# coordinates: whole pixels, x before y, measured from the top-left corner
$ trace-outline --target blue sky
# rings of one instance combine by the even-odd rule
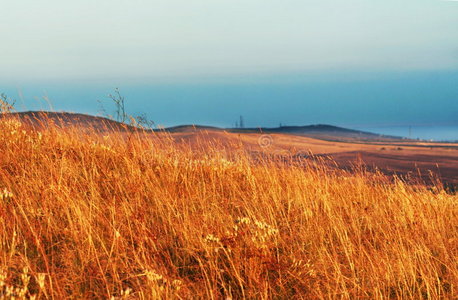
[[[231,75],[298,72],[322,70],[429,70],[457,68],[458,61],[458,2],[433,0],[265,0],[97,0],[62,1],[54,0],[3,0],[0,7],[3,12],[0,27],[1,44],[0,57],[1,79],[10,81],[79,79],[170,80]]]
[[[97,113],[97,99],[103,98],[117,86],[126,94],[132,113],[145,112],[162,124],[201,123],[230,126],[239,114],[244,114],[249,126],[273,126],[280,122],[292,124],[327,123],[341,124],[455,122],[458,111],[458,2],[433,0],[281,0],[156,0],[152,1],[130,0],[82,0],[76,1],[36,0],[2,0],[0,8],[4,13],[0,21],[0,89],[19,99],[23,109],[47,108],[40,99],[47,94],[55,109]]]

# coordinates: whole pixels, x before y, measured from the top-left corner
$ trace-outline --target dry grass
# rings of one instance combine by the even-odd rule
[[[445,193],[441,188],[412,187],[399,180],[392,182],[381,175],[359,171],[354,174],[332,171],[323,166],[310,165],[305,162],[278,162],[264,158],[254,160],[241,149],[224,151],[218,146],[188,148],[184,145],[175,145],[168,139],[150,138],[137,133],[126,136],[115,132],[104,136],[72,129],[49,128],[40,132],[29,130],[17,122],[2,120],[0,127],[0,298],[20,297],[55,298],[109,298],[120,299],[197,298],[221,299],[260,298],[309,299],[458,298],[458,196]]]

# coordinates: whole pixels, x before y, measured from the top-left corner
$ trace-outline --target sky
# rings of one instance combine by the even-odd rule
[[[0,90],[20,99],[25,108],[33,109],[44,105],[36,98],[49,97],[55,110],[66,109],[94,113],[97,98],[104,98],[115,86],[124,91],[131,102],[131,113],[146,111],[166,125],[194,122],[231,125],[237,114],[246,114],[247,123],[253,126],[270,125],[280,121],[295,124],[313,122],[343,123],[399,122],[455,122],[452,113],[458,113],[458,1],[422,0],[202,0],[90,0],[68,1],[46,0],[1,0],[0,8],[3,13],[0,19]],[[424,120],[431,111],[435,112],[430,120]],[[309,113],[297,112],[309,107]],[[404,116],[399,109],[407,110]]]
[[[0,22],[1,58],[2,79],[25,81],[31,79],[98,79],[102,78],[137,79],[204,76],[210,76],[346,69],[397,70],[448,69],[458,67],[458,2],[433,0],[266,0],[97,0],[62,1],[56,0],[2,0],[0,7],[3,12]]]

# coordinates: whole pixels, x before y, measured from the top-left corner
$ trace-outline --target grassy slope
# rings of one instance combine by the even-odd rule
[[[224,130],[219,128],[202,126],[179,126],[162,130],[157,130],[155,134],[169,134],[178,142],[182,141],[193,144],[212,143],[223,144],[230,148],[241,145],[246,149],[256,152],[267,152],[271,154],[304,156],[310,153],[317,155],[331,156],[342,168],[347,168],[362,160],[370,168],[376,168],[387,174],[396,174],[409,177],[418,177],[429,182],[430,172],[440,176],[443,181],[452,189],[458,189],[458,143],[437,143],[397,139],[325,125],[312,125],[310,126],[255,129],[232,129]],[[24,122],[37,128],[45,128],[49,122],[63,128],[75,126],[82,129],[91,129],[95,128],[102,133],[108,129],[122,132],[127,135],[137,128],[105,118],[81,114],[61,112],[21,112],[12,114],[8,114],[4,116],[16,116]]]
[[[175,144],[168,138],[145,139],[138,133],[129,136],[113,133],[102,136],[77,130],[50,128],[40,133],[28,130],[18,123],[0,121],[0,189],[5,189],[0,196],[0,295],[15,293],[42,297],[127,298],[126,293],[142,299],[159,298],[243,298],[362,298],[373,299],[391,297],[412,298],[456,298],[458,294],[458,197],[446,193],[438,187],[433,189],[409,186],[399,181],[392,183],[381,175],[359,171],[354,174],[329,170],[324,167],[297,162],[283,164],[272,161],[254,161],[240,148],[225,149],[220,145],[202,145],[202,150]]]

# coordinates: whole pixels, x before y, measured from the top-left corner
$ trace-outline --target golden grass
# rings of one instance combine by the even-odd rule
[[[112,133],[102,136],[89,132],[51,127],[40,132],[28,129],[16,121],[2,120],[0,127],[0,298],[45,298],[182,299],[192,298],[225,299],[258,298],[311,299],[458,298],[458,197],[439,188],[415,187],[361,170],[355,173],[337,172],[320,165],[299,161],[278,162],[264,157],[253,158],[242,149],[177,145],[167,138],[153,138],[141,133],[126,134]]]

